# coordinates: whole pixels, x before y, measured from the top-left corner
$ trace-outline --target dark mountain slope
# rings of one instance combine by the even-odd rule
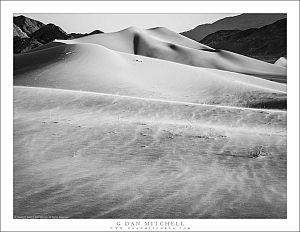
[[[89,33],[81,34],[83,33],[71,33],[69,34],[70,38],[71,39],[78,38],[86,36],[95,34],[99,34],[103,33],[103,32],[99,30],[95,30]]]
[[[89,35],[104,33],[99,30],[95,30],[89,33],[82,34],[80,33],[72,33],[68,34],[59,27],[51,23],[46,25],[39,21],[21,15],[13,18],[14,23],[13,28],[14,41],[13,39],[14,47],[14,54],[27,52],[34,48],[41,46],[50,42],[56,39],[60,39],[64,40],[77,38]]]
[[[42,22],[26,17],[22,15],[14,17],[13,16],[13,21],[16,26],[17,26],[24,32],[29,36],[31,34],[44,26],[45,24],[42,23]]]
[[[281,57],[286,56],[287,50],[287,19],[281,19],[276,22],[266,26],[256,29],[250,29],[242,31],[237,30],[233,31],[219,31],[207,36],[199,42],[214,48],[217,49],[222,49],[230,51],[262,60],[273,63]]]
[[[199,41],[208,35],[221,30],[246,30],[252,28],[259,28],[272,23],[279,20],[287,17],[286,14],[278,13],[248,13],[242,14],[237,16],[229,17],[219,20],[211,24],[206,24],[200,25],[193,29],[189,31],[181,33],[183,35],[194,40]]]
[[[16,36],[22,38],[28,38],[28,35],[20,29],[17,25],[13,24],[13,34],[14,38]]]
[[[56,39],[68,39],[70,36],[64,31],[59,27],[53,24],[48,24],[44,26],[30,35],[30,37],[37,39],[46,43],[50,42]]]
[[[21,38],[17,36],[15,36],[13,41],[14,45],[13,52],[14,50],[14,54],[23,53],[29,51],[34,48],[36,48],[42,45],[43,45],[43,43],[33,38]]]
[[[216,32],[215,32],[207,36],[203,39],[199,41],[204,41],[206,45],[209,44],[211,45],[208,45],[214,47],[213,45],[217,44],[221,42],[228,37],[233,35],[237,33],[243,31],[241,30],[221,30]]]

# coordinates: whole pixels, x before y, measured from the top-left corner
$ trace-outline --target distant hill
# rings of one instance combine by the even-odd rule
[[[22,15],[12,18],[15,25],[19,27],[22,31],[28,35],[29,35],[43,27],[45,24],[39,21],[26,17]]]
[[[99,30],[95,30],[90,33],[84,33],[86,34],[78,33],[71,33],[69,34],[70,38],[71,39],[78,38],[86,36],[95,34],[99,34],[103,33],[103,32]]]
[[[61,39],[65,40],[69,38],[70,36],[64,31],[59,27],[53,24],[48,24],[44,26],[30,35],[31,38],[34,38],[44,42],[45,43],[51,42],[52,41],[56,39]]]
[[[287,51],[287,19],[285,18],[277,21],[269,25],[264,26],[260,28],[254,28],[246,30],[222,30],[211,34],[207,36],[203,39],[198,42],[207,45],[216,49],[223,49],[258,59],[273,63],[281,57],[286,57]]]
[[[236,16],[223,18],[211,24],[206,24],[200,25],[193,29],[189,31],[183,32],[181,34],[189,38],[197,41],[201,40],[208,35],[221,30],[246,30],[252,28],[259,28],[272,23],[279,20],[287,17],[286,14],[278,13],[247,13]]]

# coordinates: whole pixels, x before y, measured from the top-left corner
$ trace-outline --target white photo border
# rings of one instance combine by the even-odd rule
[[[287,156],[287,189],[288,193],[287,198],[287,219],[211,219],[207,220],[199,219],[171,220],[175,221],[181,221],[190,228],[188,231],[293,231],[299,230],[299,1],[293,1],[167,1],[140,2],[136,1],[89,1],[15,1],[1,1],[1,8],[1,162],[1,229],[5,231],[41,231],[45,230],[52,231],[115,231],[110,227],[115,226],[117,222],[134,221],[150,221],[152,220],[84,219],[45,219],[41,220],[23,219],[13,219],[13,38],[13,13],[20,13],[287,13],[287,58],[288,62],[287,75],[288,101],[287,106],[287,137],[288,141]]]

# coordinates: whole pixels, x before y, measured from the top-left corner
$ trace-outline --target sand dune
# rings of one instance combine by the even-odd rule
[[[286,57],[282,57],[278,59],[274,64],[279,66],[286,67],[287,67],[287,61]]]
[[[161,42],[172,43],[190,48],[197,49],[210,49],[210,47],[206,46],[179,34],[170,30],[166,28],[161,27],[153,28],[147,30],[141,29],[137,27],[130,27],[119,32],[109,33],[105,33],[100,35],[93,35],[71,40],[75,43],[87,43],[98,44],[114,50],[134,54],[135,50],[135,46],[137,46],[140,38],[145,38],[152,39],[153,42]]]
[[[156,58],[199,67],[211,68],[259,76],[263,78],[270,79],[277,77],[286,78],[286,68],[282,67],[227,51],[214,49],[185,37],[177,33],[161,27],[145,30],[134,27],[129,28],[118,32],[110,33],[105,33],[87,36],[71,40],[58,40],[44,47],[40,47],[35,50],[40,50],[48,47],[55,46],[59,43],[76,44],[80,43],[97,44],[116,51]]]
[[[38,88],[14,87],[14,215],[56,215],[69,218],[286,218],[286,112],[253,111],[246,109],[219,108],[206,106],[189,106],[164,102],[156,102],[139,99],[129,99],[83,92]]]
[[[145,30],[134,27],[129,28],[118,32],[87,36],[71,41],[71,43],[87,43],[98,44],[117,51],[157,58],[185,64],[200,67],[205,67],[218,69],[248,74],[272,76],[282,76],[286,77],[286,68],[275,66],[271,64],[223,50],[216,50],[192,40],[165,28],[156,28]],[[62,41],[60,42],[70,43],[70,41]]]
[[[14,85],[46,87],[90,91],[133,96],[160,98],[164,99],[185,101],[199,103],[247,106],[264,101],[272,96],[272,99],[279,102],[285,101],[286,97],[286,85],[265,80],[251,76],[211,69],[195,67],[179,64],[172,62],[124,53],[116,52],[99,45],[85,44],[66,44],[26,54],[15,56],[14,63]]]

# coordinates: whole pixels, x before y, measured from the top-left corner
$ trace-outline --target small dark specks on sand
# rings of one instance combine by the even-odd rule
[[[227,136],[225,135],[218,135],[215,137],[222,138],[227,138]]]
[[[73,152],[72,157],[73,158],[77,156],[76,152]]]
[[[233,155],[231,151],[225,151],[224,150],[223,155],[228,156],[234,156],[234,153]]]
[[[251,158],[257,158],[262,156],[266,156],[269,155],[269,154],[266,148],[262,146],[257,146],[259,147],[256,147],[252,150],[248,152],[248,157]]]
[[[59,122],[57,121],[53,121],[51,122],[57,124]]]
[[[195,136],[191,136],[197,138],[210,139],[210,137],[208,136],[201,135],[197,135]]]
[[[245,156],[241,156],[234,154],[230,151],[226,150],[228,151],[225,151],[221,153],[217,153],[216,155],[220,156],[229,157],[227,156],[232,157],[240,157],[245,158]]]
[[[216,155],[221,156],[229,156],[233,157],[248,158],[257,158],[269,155],[266,148],[262,146],[258,146],[250,150],[247,155],[241,155],[233,153],[230,151],[228,151],[228,150],[221,153],[216,154]]]

